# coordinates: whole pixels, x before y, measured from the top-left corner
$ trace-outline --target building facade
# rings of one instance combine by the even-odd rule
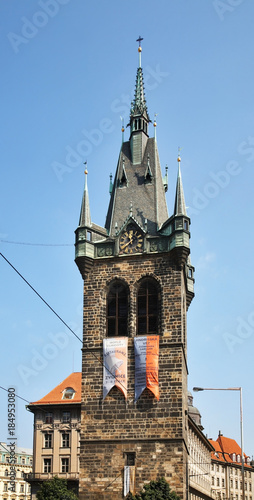
[[[29,483],[26,480],[26,475],[32,471],[32,467],[33,459],[32,450],[19,447],[15,447],[15,464],[10,463],[12,459],[10,461],[10,449],[6,443],[0,442],[0,500],[30,500],[31,496],[31,491]]]
[[[234,439],[228,438],[219,433],[219,435],[216,441],[209,439],[215,450],[212,454],[211,476],[212,486],[212,495],[214,499],[229,500],[242,500],[243,498],[242,488],[243,484],[242,477],[241,448]],[[254,469],[249,457],[244,454],[244,500],[252,500],[254,484]]]
[[[211,475],[212,453],[214,452],[214,448],[212,444],[203,433],[203,427],[201,423],[201,416],[199,410],[193,406],[193,396],[189,391],[188,396],[189,431],[188,434],[189,462],[188,472],[189,474],[189,496],[190,500],[199,500],[201,499],[205,500],[212,499],[212,488],[211,490],[212,482]]]
[[[139,65],[137,71],[134,100],[131,104],[128,142],[123,140],[114,179],[110,186],[111,195],[104,229],[91,221],[87,183],[87,173],[79,223],[76,233],[75,260],[84,281],[83,348],[79,498],[88,500],[124,498],[129,491],[139,491],[146,482],[164,476],[171,486],[183,499],[187,498],[188,442],[186,313],[193,296],[193,269],[189,257],[190,221],[186,212],[180,169],[180,158],[178,158],[178,173],[173,214],[168,216],[165,194],[168,182],[167,173],[162,177],[156,137],[156,123],[154,123],[154,137],[149,136],[149,116],[145,98],[141,62],[141,49],[139,45]]]
[[[80,373],[73,373],[68,377],[43,398],[27,406],[34,415],[34,455],[33,470],[26,476],[31,486],[31,496],[32,500],[36,500],[36,494],[43,481],[53,478],[56,475],[67,480],[68,488],[78,492],[80,437],[80,428],[81,380]]]

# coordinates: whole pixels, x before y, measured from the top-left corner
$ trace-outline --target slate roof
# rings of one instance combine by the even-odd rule
[[[145,219],[147,219],[147,230],[149,234],[156,234],[158,229],[168,218],[168,212],[166,203],[165,192],[161,171],[159,156],[155,138],[148,138],[146,147],[141,164],[133,165],[131,159],[130,141],[123,143],[119,158],[116,172],[105,225],[110,235],[115,234],[115,224],[120,229],[130,213],[130,208],[132,204],[133,217],[137,220],[141,227],[145,227]],[[121,183],[123,164],[127,179],[126,185],[121,186]],[[148,162],[152,177],[151,182],[147,182],[145,176],[148,166]]]
[[[66,404],[81,403],[81,372],[75,372],[71,374],[45,396],[39,400],[30,404],[29,406],[35,405],[60,404]],[[73,399],[62,399],[63,395],[63,391],[67,388],[71,388],[70,387],[74,389],[75,393]]]

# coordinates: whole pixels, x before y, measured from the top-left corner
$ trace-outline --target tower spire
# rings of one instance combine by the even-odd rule
[[[90,205],[89,202],[88,188],[87,179],[88,171],[86,167],[85,170],[85,183],[83,196],[81,210],[79,224],[79,226],[86,226],[90,227],[91,225]],[[87,167],[87,161],[83,164]]]
[[[177,160],[178,164],[178,174],[176,188],[175,202],[174,211],[174,216],[181,215],[187,215],[183,188],[181,174],[181,170],[180,166],[181,162],[180,152],[180,148],[178,148],[178,156]]]
[[[143,38],[139,36],[137,40],[139,43],[138,51],[139,53],[139,65],[137,71],[135,87],[135,93],[133,102],[131,104],[130,117],[130,121],[128,125],[130,126],[130,133],[131,149],[132,159],[134,164],[140,164],[143,158],[144,151],[146,146],[148,135],[148,125],[151,120],[150,119],[148,113],[145,96],[143,78],[143,72],[141,66],[141,50],[142,52],[141,42]]]

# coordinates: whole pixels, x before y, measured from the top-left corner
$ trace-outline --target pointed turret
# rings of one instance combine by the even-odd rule
[[[87,168],[84,173],[85,173],[85,184],[82,202],[80,216],[79,222],[79,226],[90,227],[91,225],[91,221],[90,208],[88,191],[87,178],[88,170],[87,172]]]
[[[92,265],[94,256],[94,243],[103,239],[107,236],[105,229],[91,222],[90,206],[89,201],[88,189],[87,176],[88,172],[86,168],[85,173],[85,183],[80,214],[79,223],[78,227],[75,232],[76,236],[75,243],[75,261],[83,277],[87,271],[88,272]]]
[[[178,164],[178,173],[176,189],[175,201],[174,212],[174,216],[183,215],[187,215],[186,210],[184,195],[183,186],[182,184],[181,171],[180,165],[181,161],[180,155],[178,155],[178,160],[177,158]]]

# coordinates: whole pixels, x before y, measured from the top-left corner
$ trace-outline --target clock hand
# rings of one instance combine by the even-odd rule
[[[122,247],[121,245],[121,249],[123,249],[127,247],[131,242],[132,241],[130,241],[126,242]]]

